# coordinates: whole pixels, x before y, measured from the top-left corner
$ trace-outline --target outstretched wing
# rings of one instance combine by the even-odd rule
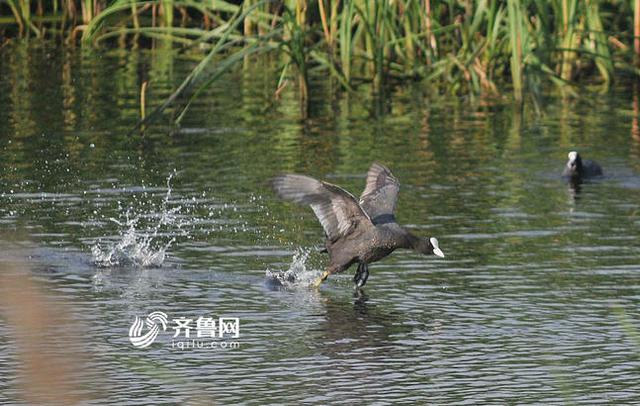
[[[338,186],[301,175],[288,174],[275,177],[272,181],[272,186],[279,197],[297,203],[310,205],[321,224],[327,237],[332,241],[349,234],[356,228],[360,226],[372,226],[371,220],[366,212],[362,209],[353,195]]]
[[[398,181],[387,167],[378,163],[373,163],[369,169],[366,182],[366,186],[360,198],[360,205],[372,220],[374,224],[376,224],[394,220],[393,214],[395,209],[400,185]]]

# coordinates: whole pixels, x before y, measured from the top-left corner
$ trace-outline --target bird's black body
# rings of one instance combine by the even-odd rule
[[[583,179],[601,176],[603,173],[602,169],[599,164],[594,161],[588,160],[583,160],[579,154],[575,151],[573,151],[568,154],[569,159],[566,165],[562,175],[572,181],[579,181]]]
[[[399,183],[387,167],[374,163],[369,170],[365,189],[359,201],[351,194],[338,186],[301,175],[284,175],[274,178],[273,183],[274,190],[281,198],[311,206],[323,227],[325,232],[325,246],[330,259],[325,276],[346,270],[355,263],[359,264],[354,280],[358,286],[364,286],[368,277],[368,264],[379,260],[389,255],[397,248],[409,248],[425,254],[443,255],[435,238],[427,240],[414,236],[396,222],[393,214],[399,189]]]

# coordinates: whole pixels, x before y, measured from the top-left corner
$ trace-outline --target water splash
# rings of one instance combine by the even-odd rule
[[[307,248],[298,248],[294,254],[291,263],[286,271],[274,271],[267,269],[265,273],[268,283],[276,287],[293,288],[301,286],[308,286],[312,284],[320,274],[317,270],[308,269],[307,264],[310,254],[315,250]]]
[[[156,213],[136,213],[129,207],[123,215],[124,219],[108,218],[111,222],[115,223],[121,230],[115,240],[107,242],[104,246],[100,242],[96,242],[91,248],[94,263],[100,267],[108,267],[132,265],[142,267],[159,267],[164,263],[169,249],[176,240],[176,236],[186,235],[182,229],[183,223],[180,215],[183,205],[170,207],[170,200],[172,191],[171,182],[176,173],[175,169],[168,177],[166,182],[167,190],[162,202]],[[172,236],[167,241],[167,234]]]

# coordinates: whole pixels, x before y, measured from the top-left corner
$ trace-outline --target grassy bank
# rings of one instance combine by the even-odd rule
[[[49,3],[27,0],[4,0],[0,8],[4,37],[49,36],[86,47],[107,46],[128,48],[156,46],[203,49],[202,62],[161,109],[171,106],[179,97],[187,100],[178,111],[178,120],[192,97],[232,66],[257,54],[271,53],[280,59],[280,80],[274,84],[274,98],[278,97],[284,87],[292,85],[298,89],[301,99],[305,99],[310,75],[322,75],[348,91],[363,82],[370,82],[376,90],[393,81],[423,81],[438,92],[459,95],[494,97],[511,94],[519,102],[528,94],[535,96],[549,83],[565,94],[575,94],[585,86],[605,91],[614,80],[635,79],[640,51],[640,0],[505,0],[393,0],[389,1],[369,0],[289,0],[279,1],[163,0],[155,1],[55,0]]]

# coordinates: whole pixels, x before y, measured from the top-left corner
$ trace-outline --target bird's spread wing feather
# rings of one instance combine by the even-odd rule
[[[378,163],[373,163],[368,172],[365,188],[360,198],[360,205],[373,221],[375,223],[382,221],[386,217],[393,219],[393,215],[395,208],[400,185],[398,181],[387,167]]]
[[[356,228],[360,226],[372,226],[371,220],[366,212],[362,209],[353,195],[338,186],[301,175],[288,174],[279,176],[273,179],[272,185],[279,197],[297,203],[310,205],[321,224],[328,238],[332,241],[349,234]]]

